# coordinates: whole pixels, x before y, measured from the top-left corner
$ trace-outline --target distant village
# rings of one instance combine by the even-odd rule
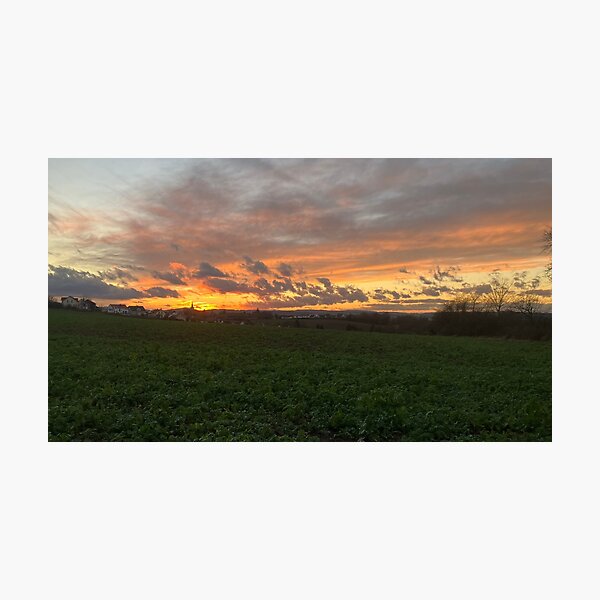
[[[140,317],[162,319],[168,319],[189,321],[197,317],[201,311],[195,309],[192,302],[190,307],[174,309],[147,309],[143,306],[139,305],[111,304],[99,307],[96,303],[89,299],[67,296],[61,298],[59,302],[54,300],[54,304],[59,305],[63,308],[85,311],[99,311],[110,314],[133,317]]]
[[[59,300],[49,297],[49,307],[86,311],[97,311],[109,314],[132,317],[137,317],[186,321],[201,321],[212,320],[216,322],[234,322],[241,324],[253,322],[256,318],[265,319],[279,318],[284,319],[322,319],[325,315],[318,312],[307,312],[303,314],[288,315],[275,313],[271,311],[249,310],[199,310],[194,308],[193,301],[188,307],[173,309],[148,309],[140,305],[110,304],[103,306],[99,306],[93,301],[89,299],[66,296]],[[206,317],[211,314],[211,318]]]

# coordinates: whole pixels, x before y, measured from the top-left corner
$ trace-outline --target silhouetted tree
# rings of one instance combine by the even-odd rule
[[[484,297],[485,303],[489,311],[499,313],[511,303],[514,299],[513,286],[513,282],[505,278],[501,277],[499,273],[492,273],[489,282],[491,289]]]
[[[457,294],[454,299],[454,312],[467,312],[469,305],[469,298],[464,294]]]
[[[458,292],[453,298],[446,301],[443,306],[442,310],[446,312],[456,312],[460,313],[471,312],[476,312],[481,304],[482,297],[480,293],[474,292]]]
[[[543,237],[543,252],[551,255],[552,251],[552,227],[544,232]],[[545,272],[547,277],[551,280],[552,278],[552,261],[551,259],[546,268]]]
[[[535,314],[540,312],[541,308],[541,303],[539,295],[536,294],[531,291],[526,291],[516,295],[516,296],[512,303],[512,308],[518,312],[529,315],[532,319]]]
[[[464,298],[467,305],[467,310],[471,312],[475,312],[481,307],[482,299],[482,295],[476,291],[472,291],[464,294]]]

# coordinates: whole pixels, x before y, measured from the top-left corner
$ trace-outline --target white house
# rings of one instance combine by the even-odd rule
[[[68,308],[78,308],[79,304],[79,299],[71,296],[66,296],[68,297],[62,297],[61,300],[62,306]]]
[[[129,310],[127,306],[122,304],[109,304],[107,310],[108,313],[115,314],[127,315],[129,314]]]

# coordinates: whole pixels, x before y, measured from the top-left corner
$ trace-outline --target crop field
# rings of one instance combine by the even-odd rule
[[[48,437],[50,441],[551,441],[551,343],[493,339],[410,335],[147,320],[49,309]]]

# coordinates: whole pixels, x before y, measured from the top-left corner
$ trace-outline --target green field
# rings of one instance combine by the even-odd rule
[[[551,343],[544,342],[410,335],[147,320],[53,309],[49,310],[48,436],[54,441],[551,441]]]

